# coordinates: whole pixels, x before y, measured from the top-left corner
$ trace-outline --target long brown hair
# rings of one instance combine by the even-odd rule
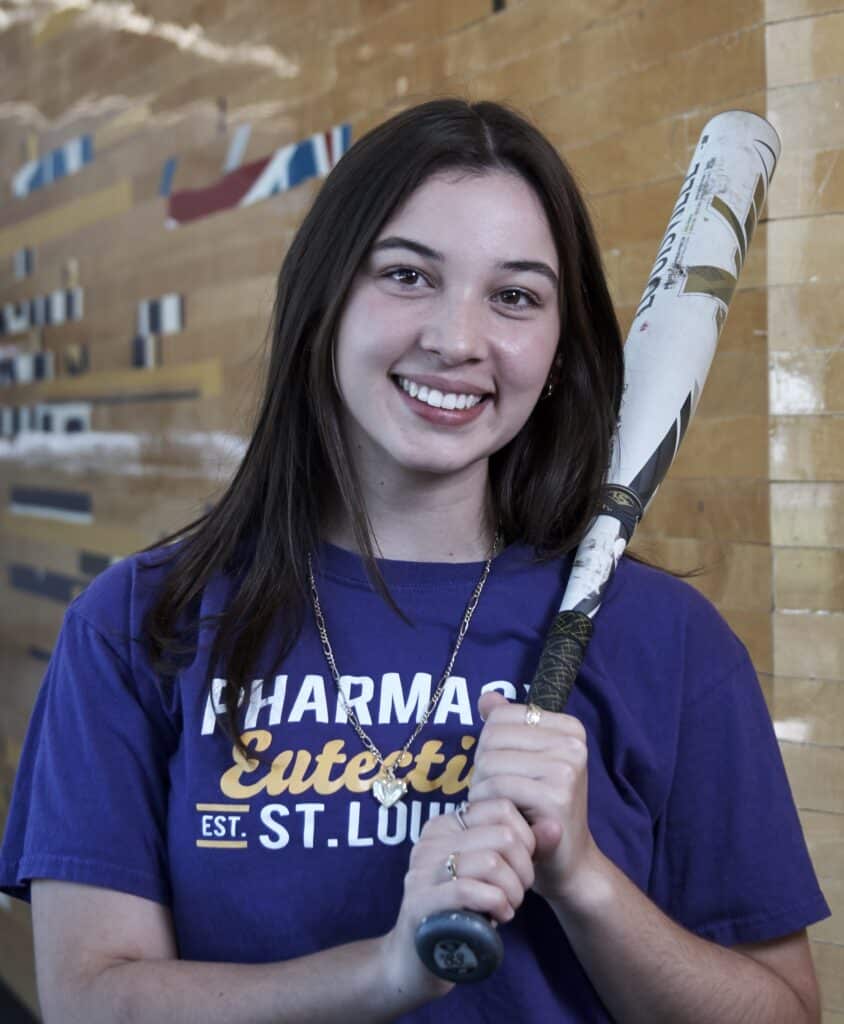
[[[552,397],[539,401],[521,432],[489,461],[491,502],[506,541],[532,544],[540,557],[553,557],[575,548],[595,514],[621,399],[623,376],[622,342],[585,203],[570,172],[552,145],[525,119],[498,104],[444,98],[399,113],[361,138],[330,173],[293,241],[280,269],[271,325],[271,345],[266,383],[249,447],[231,483],[212,509],[165,540],[181,542],[161,552],[172,567],[145,621],[145,639],[156,664],[166,673],[184,649],[185,634],[180,628],[212,576],[228,572],[236,582],[230,604],[217,621],[210,666],[225,662],[226,727],[239,747],[238,708],[251,682],[250,671],[273,625],[280,663],[295,643],[301,629],[307,597],[307,555],[317,547],[327,501],[340,501],[351,517],[355,538],[376,589],[392,603],[376,564],[362,492],[341,430],[340,399],[333,380],[333,347],[350,287],[385,222],[431,174],[453,170],[481,173],[498,168],[517,173],[532,186],[544,207],[560,262],[558,372]]]

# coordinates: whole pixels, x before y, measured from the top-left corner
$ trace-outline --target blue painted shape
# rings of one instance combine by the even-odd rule
[[[341,125],[342,139],[342,152],[345,153],[350,148],[351,142],[351,126],[348,122]]]
[[[23,506],[33,506],[59,510],[67,512],[92,513],[92,499],[89,493],[84,492],[20,486],[10,486],[9,491],[9,500],[11,504]]]
[[[93,161],[94,154],[93,145],[93,135],[89,134],[81,136],[82,156],[82,161],[84,165]]]
[[[67,167],[64,150],[57,149],[52,152],[52,179],[56,180],[67,175]]]
[[[297,145],[289,164],[288,181],[288,187],[291,188],[308,179],[317,176],[318,172],[312,139],[307,139]]]
[[[8,566],[8,578],[10,587],[67,605],[87,584],[87,580],[65,574],[42,570],[30,565],[14,563]]]
[[[30,179],[28,188],[28,192],[34,191],[44,186],[46,182],[46,177],[44,163],[43,161],[39,161],[34,173]]]
[[[172,190],[172,185],[178,161],[176,157],[171,157],[165,163],[162,170],[158,194],[163,197],[169,197]]]

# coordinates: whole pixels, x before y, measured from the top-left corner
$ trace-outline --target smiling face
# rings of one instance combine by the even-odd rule
[[[559,340],[558,259],[546,216],[535,192],[520,176],[502,170],[479,174],[454,171],[434,176],[422,185],[384,226],[355,279],[340,322],[335,352],[336,372],[342,403],[342,425],[364,486],[416,482],[432,474],[486,481],[487,458],[507,444],[525,424],[545,384]]]

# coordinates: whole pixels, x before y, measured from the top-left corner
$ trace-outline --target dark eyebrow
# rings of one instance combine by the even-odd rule
[[[445,257],[442,253],[414,240],[399,236],[390,236],[376,242],[372,247],[373,252],[390,249],[408,249],[426,258],[440,262],[444,261]],[[555,287],[559,287],[559,281],[556,274],[549,265],[541,261],[521,260],[501,262],[497,264],[499,269],[521,272],[533,272],[538,273],[548,278]]]
[[[421,243],[399,236],[390,236],[376,242],[372,247],[373,252],[385,249],[395,249],[399,248],[406,249],[413,251],[424,257],[441,262],[445,260],[443,254]]]
[[[498,264],[499,268],[506,270],[535,272],[544,276],[550,280],[555,287],[559,287],[559,281],[557,275],[548,264],[540,261],[519,260],[503,262]]]

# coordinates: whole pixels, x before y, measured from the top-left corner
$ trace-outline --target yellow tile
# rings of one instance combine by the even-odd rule
[[[695,106],[708,106],[760,89],[764,81],[764,36],[761,26],[734,35],[707,41],[694,49],[672,54],[662,63],[620,74],[617,78],[578,94],[576,104],[570,95],[555,96],[537,107],[537,114],[545,125],[555,124],[555,131],[570,144],[574,141],[587,141],[616,132],[630,131],[641,124],[679,114]],[[718,75],[711,74],[712,67],[719,67]]]
[[[482,20],[447,39],[447,57],[445,73],[449,76],[464,72],[482,71],[513,59],[535,49],[539,39],[548,44],[573,36],[586,26],[604,19],[621,17],[625,12],[642,8],[641,0],[570,0],[566,4],[552,3],[529,3],[511,4],[493,17]]]
[[[841,102],[844,97],[844,78],[824,80],[805,85],[796,85],[768,90],[768,105],[767,116],[783,140],[784,148],[792,152],[812,150],[836,150],[844,147],[844,120],[840,115]]]
[[[769,517],[768,484],[766,480],[725,480],[715,477],[685,480],[669,474],[651,505],[637,531],[637,537],[686,537],[723,542],[729,541],[766,544],[769,540]]]
[[[813,926],[809,932],[814,943],[824,942],[844,945],[844,880],[838,876],[830,878],[823,878],[819,879],[822,890],[832,913],[831,917]]]
[[[766,476],[768,461],[768,417],[747,415],[693,420],[686,437],[670,470],[672,476],[682,479],[710,476],[725,478],[749,478]]]
[[[49,13],[35,23],[32,39],[35,46],[41,46],[56,39],[73,27],[80,13],[78,9],[70,8]]]
[[[765,20],[769,22],[788,19],[794,19],[807,16],[821,14],[831,11],[843,10],[840,0],[765,0],[764,4]]]
[[[796,480],[830,482],[844,480],[844,461],[841,456],[844,449],[844,416],[776,416],[772,421],[770,452],[770,473],[772,478],[779,481]]]
[[[839,213],[844,207],[844,150],[840,149],[814,151],[786,146],[771,186],[768,202],[768,215],[771,219],[801,217],[828,213]]]
[[[686,581],[724,611],[770,612],[771,607],[771,579],[770,550],[767,545],[724,543],[677,537],[659,537],[649,534],[636,537],[634,550],[652,562],[670,571],[696,573]]]
[[[802,218],[769,222],[767,226],[769,286],[807,283],[830,283],[841,280],[844,275],[840,260],[841,240],[841,217],[827,215],[819,217]]]
[[[768,387],[765,356],[760,352],[753,353],[735,352],[718,352],[710,370],[704,390],[695,417],[720,417],[732,415],[766,415],[768,408]]]
[[[844,291],[839,284],[825,284],[814,283],[770,288],[768,292],[768,329],[771,352],[813,349],[836,349],[841,343],[841,326],[844,321]]]
[[[824,1005],[844,1007],[844,945],[837,945],[830,942],[821,942],[813,941],[810,945]],[[823,1024],[840,1024],[844,1019],[844,1009],[839,1013],[824,1010]],[[839,864],[838,877],[844,874],[844,864]]]
[[[34,1019],[39,1019],[39,1006],[36,990],[31,919],[29,906],[12,900],[12,905],[2,918],[0,931],[0,971],[4,981],[20,1002],[35,1015]]]
[[[776,415],[830,413],[844,413],[844,350],[838,349],[831,351],[797,352],[772,352],[770,367],[770,412]]]
[[[774,676],[768,692],[768,704],[780,741],[844,748],[844,686],[841,682],[815,679],[801,679],[782,676]]]
[[[774,586],[776,607],[780,610],[807,609],[811,610],[844,611],[844,548],[802,548],[782,548],[774,550]]]
[[[797,19],[768,25],[766,29],[766,60],[769,88],[812,82],[829,77],[838,77],[841,72],[841,58],[844,51],[844,12],[836,12],[812,18]]]
[[[844,814],[826,813],[809,810],[805,810],[800,813],[801,822],[815,869],[818,875],[826,877],[837,876],[844,876]]]
[[[0,229],[0,257],[10,256],[20,246],[23,238],[29,246],[37,246],[127,211],[132,205],[132,182],[124,180],[93,194],[68,203],[58,208],[46,211],[21,223]]]
[[[378,59],[384,54],[403,46],[413,46],[454,33],[475,22],[483,23],[482,19],[492,20],[490,4],[485,0],[465,0],[461,3],[455,3],[451,0],[430,0],[424,4],[405,4],[395,8],[374,23],[359,22],[359,31],[337,44],[335,51],[339,75],[352,75],[362,66]]]
[[[195,389],[204,397],[216,397],[223,390],[222,369],[219,357],[200,363],[160,367],[142,372],[131,368],[100,373],[93,372],[75,377],[58,378],[54,380],[19,386],[16,390],[16,398],[23,402],[70,400],[83,400],[88,397],[119,394],[131,395]]]
[[[746,646],[757,673],[771,673],[773,669],[773,649],[771,615],[769,611],[758,612],[738,610],[730,608],[721,608],[720,611],[729,625]]]
[[[844,680],[844,614],[816,612],[798,613],[776,612],[773,617],[774,662],[777,675],[834,680]],[[844,787],[842,787],[842,800],[844,800]],[[844,767],[844,755],[842,755],[842,767]]]
[[[772,482],[770,491],[771,509],[771,538],[773,544],[785,546],[828,547],[841,547],[844,533],[844,484],[834,483],[800,482],[794,483]]]
[[[844,753],[833,748],[785,742],[780,745],[795,800],[799,807],[821,812],[840,814],[844,813],[844,789],[840,784],[844,763]]]

